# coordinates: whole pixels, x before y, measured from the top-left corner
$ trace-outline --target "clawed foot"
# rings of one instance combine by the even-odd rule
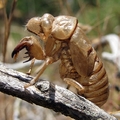
[[[30,83],[26,83],[24,86],[25,89],[29,87],[30,86],[32,85]]]
[[[85,92],[85,88],[79,83],[73,79],[69,78],[64,78],[63,80],[70,86],[74,86],[78,91],[81,95],[82,94]]]
[[[33,79],[29,82],[31,83],[26,83],[24,86],[25,89],[35,84],[35,79]]]

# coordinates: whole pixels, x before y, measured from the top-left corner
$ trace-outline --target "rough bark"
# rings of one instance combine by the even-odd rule
[[[82,97],[77,95],[70,91],[66,89],[53,84],[48,81],[40,79],[36,84],[25,89],[24,86],[26,83],[30,81],[33,77],[11,69],[9,69],[2,65],[0,65],[0,91],[7,94],[20,98],[30,103],[32,103],[48,108],[52,109],[57,112],[61,112],[63,114],[67,116],[69,116],[77,120],[117,120],[116,118],[110,115],[103,110],[98,107],[86,99]]]

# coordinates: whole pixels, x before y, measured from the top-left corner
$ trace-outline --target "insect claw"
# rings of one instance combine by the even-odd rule
[[[15,59],[15,61],[17,57],[19,52],[20,51],[24,48],[26,48],[27,52],[25,52],[25,54],[29,54],[23,58],[27,58],[30,57],[30,59],[24,62],[30,61],[30,60],[34,57],[30,56],[30,50],[29,50],[32,44],[32,37],[30,36],[31,37],[26,37],[22,39],[18,45],[16,46],[11,55],[11,57]]]
[[[16,59],[18,55],[19,52],[15,50],[14,50],[11,55],[12,58]]]
[[[12,53],[11,57],[14,58],[15,62],[18,56],[19,52],[15,53]]]
[[[23,53],[25,54],[29,54],[28,50],[27,52]]]
[[[25,61],[24,62],[24,63],[29,61],[34,58],[43,60],[44,58],[45,60],[44,51],[43,52],[42,47],[39,45],[39,41],[33,36],[27,36],[29,37],[24,37],[17,46],[16,46],[11,55],[13,59],[13,56],[16,60],[17,56],[17,55],[19,52],[20,51],[24,48],[26,48],[27,52],[25,52],[25,57],[23,58],[27,58],[29,57],[31,58]],[[27,53],[27,57],[26,55]]]
[[[31,56],[29,56],[25,56],[22,58],[27,58]]]
[[[29,59],[23,62],[24,63],[28,62],[33,58],[30,57]]]

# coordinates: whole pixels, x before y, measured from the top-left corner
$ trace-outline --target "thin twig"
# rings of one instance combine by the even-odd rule
[[[6,7],[4,7],[4,12],[5,26],[4,35],[4,39],[3,52],[3,62],[5,62],[6,53],[7,49],[7,44],[10,32],[11,22],[13,17],[13,13],[16,5],[17,0],[13,0],[12,6],[11,10],[9,14],[9,19],[7,16]]]

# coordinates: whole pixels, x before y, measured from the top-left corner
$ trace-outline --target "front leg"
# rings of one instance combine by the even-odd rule
[[[30,75],[32,71],[33,66],[35,62],[35,58],[34,57],[31,61],[31,64],[29,69],[27,73],[26,74]]]
[[[40,69],[38,74],[29,84],[25,85],[25,88],[31,85],[32,85],[37,82],[37,81],[40,76],[44,71],[47,67],[47,66],[53,62],[53,58],[52,57],[48,57],[48,55],[46,55],[39,42],[36,38],[32,36],[28,36],[28,37],[23,38],[20,42],[15,48],[12,53],[12,57],[14,57],[16,59],[19,52],[20,51],[24,48],[26,48],[27,52],[24,54],[28,54],[29,55],[24,58],[29,57],[30,57],[29,59],[24,62],[28,62],[28,61],[32,60],[31,63],[30,70],[29,68],[28,74],[30,74],[35,61],[35,59],[42,60],[44,60],[44,62],[41,66],[41,69]]]
[[[53,63],[53,58],[51,57],[46,57],[46,58],[42,65],[41,66],[41,67],[36,77],[29,82],[31,83],[26,84],[24,87],[26,88],[30,86],[35,84],[38,80],[41,75],[48,66],[48,65]]]

